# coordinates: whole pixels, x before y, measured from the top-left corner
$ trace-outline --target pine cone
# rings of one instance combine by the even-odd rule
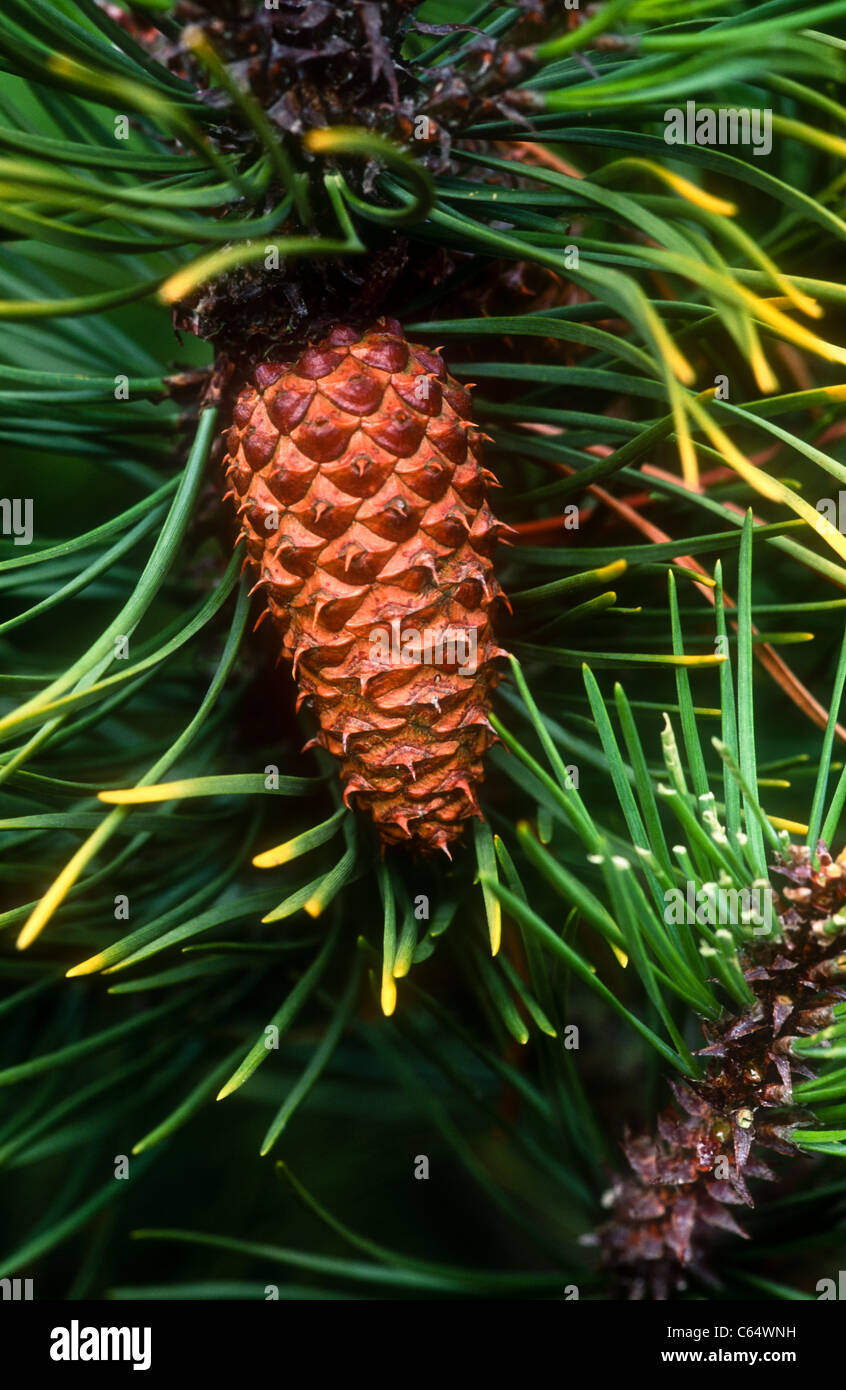
[[[446,371],[440,355],[407,342],[397,321],[381,320],[365,333],[340,325],[293,360],[263,361],[238,396],[228,434],[226,467],[247,547],[286,656],[292,659],[301,694],[313,706],[321,728],[315,741],[339,759],[346,793],[372,814],[384,844],[405,842],[423,850],[444,849],[459,836],[467,817],[479,814],[475,790],[482,778],[482,754],[494,739],[487,715],[497,676],[490,613],[501,592],[490,561],[501,527],[485,502],[485,484],[496,481],[478,462],[479,434],[470,422],[470,396]]]
[[[773,869],[790,881],[777,902],[782,937],[749,954],[741,963],[757,1002],[738,1016],[727,1015],[704,1028],[708,1045],[700,1053],[709,1059],[704,1079],[672,1086],[678,1104],[659,1118],[657,1137],[626,1135],[624,1150],[635,1177],[618,1178],[603,1200],[613,1216],[587,1243],[597,1245],[616,1293],[633,1298],[665,1299],[686,1287],[689,1272],[716,1283],[706,1258],[716,1230],[746,1236],[727,1207],[753,1203],[746,1179],[774,1180],[773,1174],[757,1153],[758,1145],[786,1154],[797,1154],[789,1132],[803,1117],[792,1105],[793,1077],[815,1075],[791,1051],[791,1043],[834,1022],[833,1005],[846,997],[836,981],[846,979],[845,928],[835,917],[846,902],[846,854],[834,860],[821,842],[815,868],[807,846],[789,846],[788,857]],[[769,1121],[765,1112],[775,1107],[783,1113]]]

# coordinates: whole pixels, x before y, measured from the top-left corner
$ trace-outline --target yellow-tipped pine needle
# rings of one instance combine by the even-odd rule
[[[667,381],[671,402],[672,413],[675,427],[677,444],[684,482],[689,488],[698,491],[699,485],[699,475],[698,460],[688,424],[684,399],[674,379],[670,377]]]
[[[31,913],[18,936],[16,946],[18,950],[25,950],[37,939],[78,878],[84,868],[107,838],[111,827],[111,817],[107,817],[70,859]]]
[[[773,128],[778,132],[808,143],[835,155],[842,159],[846,158],[846,140],[832,133],[778,114],[774,112],[771,118]]]
[[[674,377],[684,385],[693,386],[695,379],[694,368],[673,341],[664,323],[649,301],[644,301],[641,308],[662,360],[666,362]]]
[[[397,991],[393,976],[390,970],[383,970],[380,998],[380,1004],[384,1016],[389,1017],[395,1012],[397,998]]]
[[[74,978],[91,974],[98,973],[103,967],[105,957],[99,953],[68,969],[65,974],[65,978]]]
[[[754,324],[750,323],[749,361],[756,384],[761,392],[766,395],[774,393],[778,388],[779,384],[766,358],[756,330]]]
[[[770,500],[786,505],[805,521],[842,559],[846,560],[846,539],[831,522],[790,488],[755,465],[740,452],[729,437],[714,422],[696,399],[688,401],[688,408],[708,435],[713,445],[723,454],[725,461],[759,493]]]
[[[339,827],[341,821],[348,812],[344,806],[326,821],[272,848],[258,854],[252,860],[253,867],[263,869],[273,868],[287,863],[332,838]]]
[[[736,203],[714,196],[680,175],[664,168],[650,159],[638,157],[626,157],[612,163],[602,170],[598,180],[604,183],[610,180],[608,176],[626,168],[639,167],[666,183],[677,194],[702,210],[719,216],[734,217],[739,209]]]
[[[773,815],[768,815],[768,819],[773,827],[777,829],[783,829],[789,832],[804,835],[808,833],[808,826],[805,824]]]
[[[179,788],[184,784],[177,781],[170,783],[161,783],[152,785],[102,791],[98,793],[98,799],[106,804],[119,805],[135,805],[162,802],[178,798],[180,794]]]
[[[288,862],[292,856],[291,847],[296,840],[289,840],[269,850],[263,852],[253,857],[252,863],[255,868],[272,868]]]
[[[186,297],[197,287],[229,270],[264,258],[267,253],[266,239],[262,239],[261,243],[242,242],[232,246],[207,252],[186,264],[165,280],[158,290],[157,296],[162,303],[169,306]]]

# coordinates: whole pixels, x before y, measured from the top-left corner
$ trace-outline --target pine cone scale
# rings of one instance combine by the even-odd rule
[[[746,1237],[725,1205],[754,1205],[746,1178],[774,1181],[775,1175],[757,1154],[760,1145],[789,1156],[797,1152],[790,1135],[802,1112],[790,1110],[793,1078],[816,1074],[791,1052],[791,1041],[818,1031],[833,1021],[833,1004],[843,993],[829,981],[844,969],[843,936],[830,931],[830,919],[846,905],[846,862],[834,860],[820,843],[816,868],[806,846],[791,846],[774,871],[799,887],[781,888],[778,914],[783,940],[759,947],[744,974],[757,999],[738,1017],[727,1016],[704,1027],[709,1044],[699,1053],[710,1059],[703,1079],[671,1086],[678,1108],[659,1117],[656,1136],[626,1137],[624,1148],[633,1176],[618,1180],[608,1196],[614,1215],[590,1241],[600,1246],[603,1262],[629,1297],[665,1299],[686,1288],[686,1270],[694,1269],[701,1278],[710,1278],[704,1260],[711,1227]],[[780,1123],[769,1122],[758,1113],[773,1108],[784,1111]],[[727,1172],[716,1177],[718,1160]]]
[[[482,755],[494,738],[486,715],[497,679],[491,609],[502,596],[490,559],[502,528],[484,500],[491,475],[482,470],[469,393],[448,376],[441,356],[407,342],[398,323],[384,320],[367,332],[340,326],[293,361],[261,363],[237,397],[227,438],[227,471],[250,558],[306,701],[311,701],[321,727],[316,741],[340,760],[346,795],[371,812],[384,843],[409,842],[422,849],[447,848],[478,809],[475,791],[482,778]]]

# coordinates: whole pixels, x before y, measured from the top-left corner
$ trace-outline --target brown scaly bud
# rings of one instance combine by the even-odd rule
[[[718,1232],[746,1236],[726,1206],[754,1204],[747,1179],[772,1180],[774,1175],[758,1156],[760,1147],[795,1156],[791,1130],[806,1117],[792,1105],[793,1080],[815,1075],[792,1051],[793,1043],[833,1021],[833,1005],[846,996],[843,987],[845,922],[838,927],[836,919],[846,904],[846,854],[834,861],[823,843],[819,845],[815,865],[807,846],[790,846],[773,871],[788,881],[776,900],[782,938],[751,948],[741,964],[756,1001],[744,1011],[703,1026],[707,1044],[700,1053],[708,1059],[703,1078],[672,1087],[677,1104],[658,1119],[656,1136],[626,1136],[623,1147],[634,1176],[617,1178],[603,1202],[611,1211],[610,1220],[584,1242],[596,1246],[616,1297],[668,1299],[686,1288],[691,1274],[717,1283],[707,1256]]]
[[[439,354],[408,342],[396,320],[381,320],[366,332],[340,325],[295,357],[261,362],[235,402],[225,464],[249,557],[301,691],[320,722],[316,742],[338,759],[346,794],[372,815],[384,844],[405,843],[423,850],[446,849],[479,810],[476,793],[483,776],[482,755],[493,740],[488,714],[500,651],[491,632],[491,608],[503,596],[493,572],[492,553],[504,527],[495,520],[484,497],[493,477],[479,463],[480,435],[471,422],[471,397],[447,372]]]

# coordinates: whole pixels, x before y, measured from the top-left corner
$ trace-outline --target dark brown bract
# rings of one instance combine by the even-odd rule
[[[532,110],[536,99],[529,89],[512,90],[532,71],[532,58],[513,48],[514,39],[540,31],[550,6],[546,1],[524,5],[525,19],[501,48],[492,38],[461,25],[436,26],[438,32],[456,29],[467,44],[460,71],[407,58],[409,39],[432,28],[416,20],[419,0],[293,0],[269,6],[250,0],[220,0],[214,4],[182,0],[175,15],[187,26],[175,42],[145,39],[146,46],[194,89],[213,117],[209,133],[220,152],[242,155],[246,167],[263,155],[262,139],[219,83],[212,82],[196,41],[201,36],[237,86],[262,108],[266,126],[308,185],[309,213],[304,227],[296,213],[277,226],[275,236],[338,236],[337,214],[326,194],[325,175],[334,163],[308,149],[308,132],[342,126],[384,136],[430,172],[468,172],[451,161],[453,146],[475,122],[518,108]],[[408,241],[399,229],[370,223],[365,254],[334,259],[301,257],[266,268],[258,262],[224,273],[174,306],[174,325],[213,342],[223,358],[242,363],[284,346],[300,347],[340,321],[367,328],[379,313],[389,311],[409,261]],[[391,207],[393,201],[378,189],[379,161],[354,157],[342,161],[343,177],[356,196]],[[272,212],[290,190],[275,180],[265,193],[263,211]]]
[[[846,996],[838,981],[846,981],[846,925],[833,919],[846,903],[846,866],[820,844],[816,868],[807,846],[793,846],[772,871],[788,880],[777,903],[782,939],[748,950],[743,973],[757,1000],[745,1012],[703,1025],[708,1045],[699,1054],[709,1058],[703,1079],[673,1086],[677,1104],[660,1117],[656,1136],[625,1137],[624,1150],[634,1176],[617,1179],[605,1197],[612,1217],[589,1242],[599,1245],[602,1262],[619,1294],[632,1298],[666,1299],[686,1289],[690,1273],[715,1283],[714,1264],[708,1253],[718,1231],[746,1235],[728,1208],[753,1203],[747,1179],[772,1180],[774,1175],[758,1154],[759,1146],[792,1155],[791,1130],[804,1117],[793,1101],[793,1080],[815,1074],[791,1050],[793,1042],[833,1023],[833,1006]]]

